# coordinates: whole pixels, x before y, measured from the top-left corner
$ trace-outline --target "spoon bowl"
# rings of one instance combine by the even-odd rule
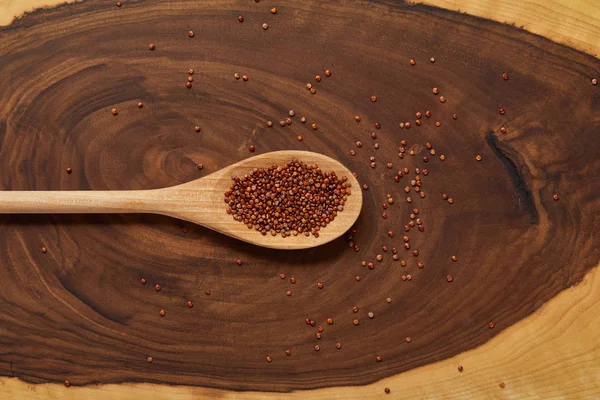
[[[357,219],[362,207],[362,194],[357,180],[343,164],[322,154],[304,151],[276,151],[262,154],[240,161],[204,177],[182,184],[161,189],[126,191],[0,191],[0,213],[25,213],[29,214],[52,213],[141,213],[162,214],[201,225],[221,233],[258,246],[285,250],[304,249],[319,246],[334,240],[347,232]],[[307,164],[316,164],[325,172],[333,171],[340,178],[345,176],[352,191],[344,205],[344,210],[338,213],[335,219],[319,231],[319,237],[299,235],[283,237],[279,235],[263,235],[255,229],[250,229],[243,223],[235,220],[226,211],[228,205],[224,201],[224,193],[229,190],[233,182],[232,177],[245,175],[255,168],[266,168],[274,164],[283,165],[293,160],[301,161]]]
[[[277,151],[254,156],[231,165],[202,178],[183,184],[159,190],[166,194],[165,199],[179,200],[178,204],[172,203],[161,213],[198,224],[227,235],[259,246],[280,249],[301,249],[315,247],[330,242],[348,231],[357,219],[362,206],[362,196],[357,180],[343,164],[322,154],[304,151]],[[309,164],[317,164],[324,172],[334,171],[338,177],[347,177],[353,191],[344,205],[344,210],[340,212],[333,221],[319,231],[319,237],[299,235],[283,237],[279,235],[273,236],[269,235],[265,236],[255,229],[250,229],[244,224],[234,219],[225,212],[227,205],[224,201],[224,193],[229,190],[233,182],[232,177],[245,175],[255,168],[266,168],[274,164],[283,165],[293,160],[297,160]]]

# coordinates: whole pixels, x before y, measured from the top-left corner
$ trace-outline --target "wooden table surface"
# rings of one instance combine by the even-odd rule
[[[476,301],[474,294],[484,298],[496,310],[503,310],[495,316],[492,309],[489,315],[482,311],[480,320],[469,315],[479,315],[474,311],[464,314],[459,309],[451,312],[464,318],[464,324],[453,325],[449,331],[439,326],[445,337],[436,338],[435,333],[415,332],[406,354],[394,352],[394,348],[402,348],[406,333],[402,322],[381,307],[373,321],[395,321],[389,336],[390,347],[382,346],[390,354],[390,364],[385,356],[383,362],[377,364],[367,351],[368,364],[351,358],[340,363],[337,370],[319,370],[321,367],[314,359],[314,351],[310,354],[299,350],[297,364],[278,363],[286,356],[274,355],[274,362],[268,365],[260,353],[260,364],[251,361],[252,354],[244,358],[244,367],[257,369],[256,376],[248,372],[248,379],[237,379],[241,370],[228,383],[228,372],[220,369],[221,376],[207,376],[200,359],[197,364],[182,354],[171,359],[167,355],[173,348],[169,347],[169,337],[156,341],[144,338],[144,344],[132,343],[119,349],[118,334],[128,343],[127,335],[134,336],[124,328],[122,332],[114,326],[137,323],[137,319],[119,314],[118,310],[153,313],[140,306],[128,306],[125,300],[141,295],[139,287],[126,283],[130,276],[123,277],[109,267],[115,263],[127,264],[130,261],[135,268],[135,254],[129,253],[131,261],[114,255],[131,251],[144,251],[132,242],[137,234],[142,245],[150,238],[161,237],[162,231],[181,229],[176,222],[160,220],[123,221],[112,218],[118,228],[108,234],[121,235],[121,223],[127,233],[127,242],[103,240],[107,232],[87,225],[102,226],[102,219],[3,219],[2,235],[6,245],[1,263],[6,295],[0,296],[0,304],[8,311],[0,326],[0,398],[75,399],[83,398],[127,399],[139,395],[151,399],[195,399],[195,398],[600,398],[600,274],[598,273],[598,218],[594,216],[599,210],[598,192],[593,179],[598,177],[593,167],[597,167],[600,87],[589,84],[594,76],[600,79],[600,61],[514,29],[447,12],[418,6],[413,9],[402,9],[421,25],[411,25],[414,22],[404,16],[396,15],[408,28],[420,29],[428,18],[434,26],[428,27],[426,32],[441,35],[445,32],[459,36],[474,47],[473,53],[467,47],[461,49],[470,62],[465,64],[476,71],[478,65],[486,65],[486,59],[494,63],[490,71],[478,71],[468,76],[461,75],[459,63],[453,63],[452,56],[458,57],[450,46],[459,44],[458,39],[449,39],[444,48],[436,49],[435,73],[444,78],[439,85],[449,104],[459,109],[458,124],[471,116],[475,125],[461,125],[461,132],[471,142],[463,144],[457,135],[458,129],[445,131],[448,136],[437,136],[434,129],[425,132],[440,152],[447,150],[449,170],[462,164],[452,164],[452,157],[457,157],[469,170],[493,161],[494,153],[483,146],[470,148],[470,143],[478,139],[486,140],[491,150],[496,149],[519,168],[520,176],[531,175],[533,178],[527,182],[531,189],[533,212],[521,203],[516,210],[501,209],[508,217],[492,228],[508,230],[504,234],[511,238],[528,224],[521,214],[538,218],[536,224],[544,229],[541,232],[551,239],[529,236],[532,247],[527,247],[532,252],[543,243],[540,258],[527,265],[530,278],[544,284],[539,288],[523,285],[522,288],[517,281],[527,281],[527,273],[513,274],[513,256],[507,250],[505,264],[501,252],[492,252],[493,241],[485,244],[495,256],[478,266],[476,258],[484,255],[474,249],[459,251],[459,264],[466,259],[474,266],[457,268],[454,282],[450,284],[459,289],[452,296]],[[36,130],[34,122],[22,116],[29,111],[8,95],[27,97],[27,75],[21,75],[26,66],[11,69],[19,61],[19,53],[25,58],[37,53],[32,43],[43,38],[67,37],[74,47],[81,43],[76,36],[68,35],[68,29],[56,30],[53,24],[60,26],[60,18],[74,18],[76,12],[87,18],[88,25],[92,25],[92,12],[98,12],[100,23],[110,25],[106,7],[93,5],[101,2],[88,0],[81,5],[65,7],[57,12],[39,13],[24,18],[17,29],[0,31],[0,72],[10,71],[11,83],[0,81],[0,92],[5,100],[0,100],[0,133],[3,133],[2,168],[6,174],[0,182],[2,189],[44,189],[110,188],[123,190],[124,186],[138,186],[139,189],[187,180],[195,171],[187,165],[172,160],[203,156],[203,153],[187,153],[189,147],[199,146],[187,139],[175,139],[183,150],[157,155],[163,158],[163,164],[155,164],[136,153],[130,142],[131,159],[145,165],[120,172],[114,169],[121,165],[119,160],[112,160],[110,165],[96,166],[104,161],[86,154],[79,170],[75,167],[73,182],[64,177],[64,163],[78,163],[77,151],[90,146],[91,153],[102,148],[105,138],[89,138],[83,132],[112,124],[111,116],[93,117],[85,127],[71,125],[69,118],[52,118],[55,109],[68,116],[72,110],[61,108],[62,102],[51,96],[36,105],[32,116],[39,116],[42,121],[49,121],[47,133]],[[516,0],[499,3],[485,0],[438,0],[426,3],[510,24],[596,56],[600,54],[600,4],[592,1],[530,1],[524,3]],[[354,76],[344,72],[343,66],[331,67],[335,71],[330,85],[336,89],[329,94],[325,86],[319,86],[319,108],[332,110],[329,117],[342,125],[359,110],[368,109],[369,104],[352,107],[362,100],[353,97],[354,92],[368,93],[370,81],[379,88],[377,105],[390,112],[401,107],[395,107],[394,100],[387,100],[384,81],[376,74],[365,77],[365,82],[355,76],[354,86],[345,87],[339,81]],[[225,95],[212,86],[206,92],[220,98],[210,110],[217,113],[217,107],[224,107],[230,114],[219,115],[218,120],[233,118],[233,122],[253,132],[246,138],[228,147],[231,154],[210,153],[206,169],[219,167],[232,159],[250,156],[245,151],[248,143],[258,140],[265,152],[270,145],[257,138],[265,129],[256,127],[264,123],[249,111],[233,112],[233,104],[228,104]],[[495,139],[495,133],[486,135],[471,131],[492,129],[494,133],[502,123],[497,123],[497,116],[485,115],[484,105],[496,104],[498,98],[511,92],[501,87],[505,82],[491,83],[489,96],[479,82],[498,75],[507,60],[516,64],[511,70],[511,77],[505,84],[514,84],[513,91],[518,91],[524,100],[509,102],[513,108],[507,107],[508,139]],[[189,261],[192,256],[206,259],[209,249],[193,249],[194,241],[214,239],[211,245],[234,251],[233,242],[211,238],[207,234],[190,228],[191,239],[168,232],[177,239],[167,238],[156,243],[174,252],[179,261]],[[328,151],[343,162],[355,163],[360,182],[362,176],[370,176],[364,162],[357,162],[347,156],[348,149],[360,150],[347,140],[337,145],[326,139],[311,136],[307,131],[304,142],[308,150]],[[262,89],[271,91],[275,107],[261,105],[262,100],[244,92],[237,96],[252,100],[259,109],[262,106],[264,119],[271,118],[275,111],[284,111],[289,103],[275,84],[269,86],[269,75],[255,68],[249,72],[251,84],[255,80],[262,83]],[[505,172],[501,163],[491,164],[489,173],[493,182],[485,182],[484,175],[473,173],[474,180],[466,183],[475,192],[488,190],[487,197],[503,199],[503,193],[510,188],[510,180],[502,181]],[[361,242],[360,228],[367,234],[379,235],[387,230],[381,223],[381,192],[385,188],[383,175],[371,179],[372,204],[366,204],[365,217],[378,221],[378,228],[370,230],[365,222],[358,224],[357,242]],[[318,2],[306,1],[304,6],[294,10],[294,24],[307,30],[304,12],[313,10],[326,16],[338,10],[349,21],[353,21],[353,6],[358,6],[358,2],[318,6]],[[31,63],[29,71],[37,84],[31,83],[31,90],[38,90],[40,84],[47,92],[60,87],[61,71],[73,68],[66,59],[41,73],[36,69],[41,65]],[[0,0],[0,23],[8,23],[15,16],[38,6],[53,6],[46,1]],[[79,65],[74,68],[90,83],[89,89],[119,75],[109,69],[96,69],[94,65]],[[269,258],[270,254],[245,248],[243,253],[254,268],[264,268],[266,272],[258,278],[266,282],[273,278],[267,275],[279,275],[280,268],[258,263],[261,258]],[[159,355],[153,364],[139,367],[129,357],[138,345],[157,352],[164,350],[164,366]],[[98,262],[104,275],[99,275],[91,270],[75,275],[76,270],[86,267],[79,260],[96,260],[102,256],[93,252],[92,247],[114,250],[114,253],[106,253],[108,260]],[[45,343],[34,332],[43,323],[42,315],[52,315],[53,322],[64,327]],[[377,3],[361,15],[367,20],[385,15],[382,24],[393,24],[395,9]],[[373,257],[373,255],[349,254],[340,262],[358,272],[349,272],[352,279],[356,273],[367,277],[363,279],[367,289],[374,284],[368,282],[368,272],[355,267],[356,259]],[[477,207],[467,196],[455,196],[458,200],[454,211],[457,218],[468,218]],[[392,305],[398,305],[401,298],[404,302],[395,313],[406,320],[415,304],[400,292],[394,293]],[[244,24],[255,24],[253,4],[226,2],[231,5],[223,8],[235,18],[234,10],[237,4],[248,15]],[[137,126],[152,131],[152,122],[123,123],[108,134],[115,135],[124,130],[133,136]],[[501,280],[504,276],[511,284],[488,284],[484,292],[478,292],[476,285],[468,285],[466,275],[482,280]],[[91,334],[85,338],[89,347],[108,352],[106,357],[77,343],[77,338],[69,335],[61,336],[72,323],[77,336]],[[414,94],[420,90],[431,96],[428,75],[418,75],[426,83],[419,89],[408,89],[415,98],[410,100],[425,105],[424,100]],[[101,324],[115,332],[105,332],[108,336],[115,335],[115,353],[110,354],[109,342],[97,336],[103,330],[96,330]],[[46,159],[38,154],[66,147],[59,162],[41,161]],[[334,135],[338,132],[323,115],[319,122],[319,134]],[[60,130],[60,122],[75,132],[81,131],[81,144],[69,143],[68,134]],[[369,335],[380,335],[385,323],[377,330],[365,331],[361,340],[366,348],[380,342],[369,339]],[[39,136],[39,141],[31,142],[11,133],[11,124],[19,124],[22,134]],[[157,321],[165,326],[147,328],[154,336],[164,335],[169,329],[167,322]],[[310,259],[323,269],[328,262],[336,263],[336,256],[321,261],[322,253]],[[403,40],[421,40],[400,28],[389,34],[401,36]],[[461,159],[456,149],[452,152],[452,141],[463,145],[460,148],[474,151]],[[273,260],[294,270],[289,256],[275,255]],[[470,88],[463,96],[448,80],[454,79]],[[224,65],[202,64],[202,70],[209,74],[224,68]],[[297,146],[297,142],[273,139],[275,148]],[[474,107],[483,114],[476,117],[454,99],[461,98],[464,104]],[[423,290],[448,290],[447,282],[423,287]],[[178,338],[193,355],[196,350],[184,334]],[[177,16],[177,6],[166,5],[163,11],[170,17]],[[386,31],[380,28],[359,27],[366,37],[373,28],[375,35]],[[485,236],[491,227],[474,224],[477,234]],[[560,201],[555,202],[548,198],[554,188],[560,189]],[[89,27],[76,24],[84,20],[71,20],[79,35]],[[431,299],[431,293],[411,291],[410,296]],[[203,143],[207,149],[230,144],[218,141]],[[474,213],[485,222],[487,217],[491,225],[495,220],[480,210]],[[297,83],[290,76],[277,77],[291,87]],[[485,159],[477,165],[473,158],[479,148]],[[208,118],[203,121],[209,127],[203,130],[219,132],[219,126],[212,126]],[[277,18],[285,18],[286,5],[276,5],[279,9]],[[445,280],[446,270],[437,271],[431,278]],[[265,323],[265,335],[273,335],[272,341],[284,340],[269,330]],[[313,97],[302,98],[303,103],[296,107],[313,110],[306,105]],[[139,1],[125,2],[120,11],[126,12],[129,5],[144,3]],[[154,324],[155,317],[140,317],[143,324]],[[430,265],[442,263],[433,257],[423,271],[428,274]],[[268,31],[259,33],[277,34],[276,19]],[[365,47],[358,48],[371,60],[379,56],[369,53]],[[39,252],[39,246],[46,244],[50,248],[46,256]],[[285,303],[285,296],[273,296],[269,301]],[[433,49],[435,41],[424,40],[419,44]],[[159,58],[163,38],[156,38],[157,52]],[[427,67],[428,62],[421,56],[416,67]],[[144,304],[159,307],[158,300],[143,300]],[[142,65],[129,64],[133,71],[142,73]],[[354,331],[339,329],[342,340]],[[493,316],[496,323],[495,331],[486,327]],[[177,277],[164,277],[175,289]],[[372,146],[371,138],[360,137],[366,147]],[[215,273],[232,273],[224,264]],[[124,146],[129,142],[110,136],[118,145]],[[217,285],[218,279],[205,274],[202,277]],[[159,140],[165,132],[156,131],[156,135],[147,140]],[[414,49],[415,54],[428,54],[428,48]],[[454,122],[447,117],[442,121],[442,129]],[[445,172],[429,163],[432,174]],[[151,62],[154,55],[144,53],[144,63]],[[326,100],[328,95],[340,94],[336,102]],[[382,116],[381,136],[384,135],[387,120]],[[128,80],[117,81],[115,88],[127,86]],[[118,118],[124,119],[130,111],[124,107]],[[215,247],[214,260],[225,258]],[[297,266],[296,272],[310,276],[310,272]],[[191,272],[183,268],[180,271],[173,270],[173,276],[179,272],[187,276]],[[122,364],[114,364],[117,354],[123,354]],[[168,112],[176,114],[176,110],[165,111],[164,119],[174,118]],[[398,141],[402,135],[409,135],[397,129],[394,131]],[[95,56],[106,59],[106,47]],[[61,382],[68,378],[74,384],[67,388]],[[169,293],[169,283],[163,293],[178,298],[179,294]],[[423,204],[422,214],[435,213]],[[218,289],[210,297],[220,302]],[[71,359],[86,367],[71,367]],[[446,248],[443,243],[447,238],[440,239],[440,253]],[[160,266],[150,272],[158,279]],[[214,351],[227,351],[227,347],[214,346]],[[471,326],[480,325],[483,330],[469,331]],[[111,39],[98,36],[98,41],[109,43]],[[369,324],[364,314],[361,319],[361,326]],[[304,304],[317,313],[309,299]],[[351,351],[352,339],[342,350]],[[353,121],[342,127],[347,131],[351,130]],[[193,325],[179,325],[185,329],[198,329]],[[230,391],[225,389],[253,389],[256,391]],[[322,22],[316,14],[313,14],[315,25]],[[298,382],[291,373],[298,367]],[[94,75],[85,75],[86,67],[94,71]],[[384,148],[378,155],[385,164]],[[14,311],[17,304],[23,308],[21,314]],[[52,352],[55,350],[67,354],[64,358]],[[256,318],[269,320],[269,315],[257,315]],[[472,205],[461,210],[461,201]],[[102,318],[114,319],[112,322],[97,322]],[[187,365],[199,374],[187,373]],[[56,171],[51,171],[46,180],[47,169],[56,167]],[[342,20],[330,22],[332,25],[345,23]],[[31,282],[31,287],[22,287],[23,282]],[[576,167],[581,173],[567,173]],[[96,302],[103,295],[108,302]],[[439,104],[431,107],[434,110],[442,110]],[[57,266],[48,265],[48,256]],[[316,63],[305,59],[307,67]],[[431,188],[430,196],[440,196]],[[442,308],[440,300],[430,300]],[[119,44],[126,52],[128,43]],[[51,41],[45,47],[60,45]],[[415,285],[418,285],[418,272],[415,272]],[[390,395],[385,394],[383,388],[390,388]],[[334,39],[344,43],[343,35]],[[155,147],[144,148],[147,151],[157,151]],[[395,202],[400,202],[403,198],[399,193]],[[565,209],[557,209],[557,204],[564,204]],[[457,366],[465,367],[462,373],[458,372]],[[461,308],[469,309],[470,304],[462,304]],[[44,300],[48,292],[53,300]],[[480,35],[482,44],[473,39]],[[278,367],[284,372],[277,378]],[[405,84],[416,79],[409,76]],[[181,255],[189,251],[190,259]],[[224,303],[232,299],[223,295]],[[232,344],[231,349],[244,352]],[[311,374],[311,365],[315,366],[315,374]],[[478,101],[470,103],[469,95]],[[578,138],[573,138],[566,133],[567,130]],[[265,310],[256,304],[254,310]],[[220,363],[208,357],[207,362]],[[534,104],[534,112],[526,108]],[[510,116],[522,112],[523,117]],[[144,258],[146,265],[154,261]],[[356,69],[364,67],[357,61]],[[17,266],[28,265],[24,271]],[[336,317],[335,329],[341,319]],[[381,139],[382,147],[386,146],[385,139]],[[362,239],[364,248],[369,240]],[[79,281],[89,279],[89,285]],[[70,310],[67,315],[60,307]],[[341,365],[347,366],[348,371],[343,371]],[[147,46],[145,36],[141,45]],[[492,48],[497,45],[498,56]],[[335,253],[333,246],[326,250]],[[561,100],[561,92],[568,101]],[[310,79],[312,68],[305,79]],[[151,112],[153,103],[146,107]],[[314,52],[324,58],[328,55]],[[539,118],[539,124],[530,120]],[[160,252],[151,253],[160,258]],[[561,173],[569,178],[560,179]],[[122,277],[124,283],[115,282]],[[352,382],[359,386],[346,386]],[[525,197],[517,200],[526,203]],[[518,302],[527,299],[526,305]],[[327,60],[334,63],[334,56]],[[55,142],[64,140],[66,145]],[[459,180],[459,176],[447,175]],[[440,316],[431,310],[432,316]],[[225,359],[232,354],[221,355]],[[38,166],[33,172],[31,165]],[[102,77],[96,82],[94,76]],[[535,95],[548,96],[541,99]],[[353,136],[343,138],[356,140]],[[40,91],[43,100],[45,91]],[[171,121],[180,130],[176,121]],[[73,313],[76,317],[70,322]]]

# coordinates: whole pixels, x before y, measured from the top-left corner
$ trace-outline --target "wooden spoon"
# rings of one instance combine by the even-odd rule
[[[277,151],[263,154],[243,160],[204,177],[187,183],[162,189],[123,191],[0,191],[0,213],[8,214],[111,213],[140,213],[161,214],[192,222],[241,240],[260,246],[279,249],[301,249],[315,247],[331,241],[347,232],[357,219],[362,207],[362,195],[358,182],[349,170],[339,162],[321,154],[303,151]],[[232,176],[242,176],[255,168],[264,168],[275,164],[282,165],[293,160],[298,160],[310,164],[316,164],[324,171],[334,171],[340,177],[347,176],[352,192],[344,206],[344,210],[339,213],[335,220],[319,231],[319,237],[299,235],[285,237],[268,235],[264,236],[254,229],[249,229],[244,223],[233,220],[232,216],[226,213],[227,205],[224,201],[224,193],[233,185]]]

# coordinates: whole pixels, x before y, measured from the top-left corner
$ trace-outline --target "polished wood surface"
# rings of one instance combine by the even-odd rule
[[[133,269],[142,272],[136,258],[157,260],[171,272],[169,283],[181,289],[181,278],[172,275],[174,269],[183,275],[195,276],[180,266],[182,241],[190,241],[190,232],[196,247],[187,246],[203,264],[208,263],[215,282],[225,276],[235,284],[248,277],[249,287],[262,290],[239,294],[241,285],[227,294],[246,302],[263,298],[279,303],[273,316],[256,304],[248,307],[248,314],[233,315],[237,320],[219,320],[220,329],[251,315],[242,334],[243,348],[234,348],[221,333],[216,342],[220,359],[202,357],[212,363],[210,378],[188,357],[206,355],[194,346],[200,337],[185,342],[194,354],[174,354],[175,348],[162,348],[163,361],[145,365],[145,356],[135,346],[160,348],[156,333],[168,328],[172,335],[167,343],[180,342],[186,331],[185,318],[167,321],[150,315],[138,326],[127,325],[118,339],[101,334],[101,342],[112,341],[120,356],[103,354],[102,364],[118,358],[125,369],[95,367],[102,381],[141,380],[271,390],[363,383],[433,362],[486,342],[497,332],[539,309],[551,296],[583,279],[584,273],[598,262],[596,229],[591,216],[598,212],[595,133],[598,130],[598,90],[589,81],[597,72],[597,60],[511,28],[427,8],[375,4],[372,8],[358,7],[358,3],[323,5],[306,1],[298,10],[288,6],[293,18],[284,35],[257,36],[274,31],[275,22],[264,32],[259,28],[238,33],[234,27],[230,39],[217,32],[220,41],[246,44],[263,39],[257,50],[274,52],[279,58],[257,52],[248,54],[245,46],[230,56],[209,45],[211,28],[203,36],[201,50],[220,60],[220,65],[204,65],[203,111],[215,118],[214,129],[220,131],[226,122],[256,119],[255,127],[303,104],[312,115],[320,116],[318,135],[309,138],[307,132],[281,130],[275,140],[260,142],[261,129],[248,126],[253,144],[265,151],[283,143],[288,148],[317,148],[343,161],[345,156],[361,182],[370,184],[365,194],[365,214],[357,225],[358,252],[333,253],[341,244],[326,246],[321,254],[299,256],[296,265],[276,254],[256,253],[244,260],[251,259],[253,271],[236,269],[219,263],[230,255],[234,259],[245,247],[219,240],[203,231],[189,232],[184,239],[169,231],[171,220],[110,219],[112,230],[97,219],[53,219],[47,222],[28,218],[9,221],[25,252],[31,237],[48,237],[53,231],[60,260],[54,267],[43,264],[44,278],[62,278],[47,286],[91,333],[110,325],[105,319],[116,318],[108,305],[94,310],[94,291],[112,301],[129,293],[128,299],[143,305],[146,301],[131,293],[138,281],[135,278],[106,294],[107,287],[100,283],[120,280]],[[76,130],[67,133],[78,137],[86,178],[74,182],[63,177],[63,166],[57,166],[55,175],[30,173],[26,169],[49,164],[40,148],[33,154],[41,158],[37,164],[31,154],[19,154],[29,161],[2,168],[12,172],[3,189],[66,189],[77,183],[94,188],[155,185],[145,174],[173,181],[190,180],[192,172],[175,157],[154,157],[165,153],[160,143],[151,143],[144,154],[136,154],[136,147],[123,145],[142,124],[147,130],[162,128],[142,120],[111,126],[96,140]],[[424,185],[429,197],[418,203],[428,230],[415,235],[426,268],[415,270],[413,261],[406,270],[414,275],[411,282],[397,280],[404,271],[385,254],[383,263],[368,271],[359,265],[360,258],[371,260],[386,241],[387,222],[401,235],[402,224],[411,208],[401,205],[403,181],[398,186],[383,169],[386,161],[413,168],[422,165],[423,141],[430,141],[447,157],[443,164],[433,156],[427,166],[431,175]],[[91,382],[86,371],[94,370],[94,351],[108,348],[99,342],[92,351],[86,350],[83,364],[47,356],[57,368],[49,368],[20,355],[13,365],[26,367],[12,374],[36,382],[69,380],[75,385]],[[265,294],[280,281],[277,272],[294,268],[294,275],[310,282],[302,291],[317,290],[313,284],[324,276],[338,276],[331,287],[326,280],[318,315],[335,317],[333,327],[325,326],[324,338],[317,342],[302,320],[307,310],[317,310],[313,294],[296,299],[297,287],[287,284],[296,293],[288,299],[281,293]],[[45,113],[59,105],[10,109],[5,139],[8,148],[22,140],[22,150],[31,148],[25,136],[13,137],[16,127],[36,130],[24,122],[37,119],[62,127]],[[256,89],[235,87],[231,74],[221,74],[222,67],[242,59],[264,78]],[[48,96],[63,86],[72,73],[63,69],[79,66],[58,61],[57,82],[41,82],[47,89],[14,93],[5,104],[18,107],[22,96]],[[35,46],[36,26],[2,32],[0,50],[19,36],[20,51],[41,57],[45,53]],[[69,9],[78,8],[77,20],[70,14],[69,26],[84,30],[86,19],[102,22],[112,10],[87,3]],[[162,59],[158,64],[168,69],[169,59],[182,56],[172,37],[186,18],[178,14],[183,8],[155,5],[164,15],[174,16],[165,28],[177,54]],[[323,68],[331,68],[335,75],[321,83],[313,98],[303,88],[311,73],[299,80],[297,75],[306,70],[322,73]],[[223,165],[234,154],[222,154],[212,142],[218,138],[203,136],[204,157],[210,154],[213,168]],[[223,4],[231,4],[224,12],[234,19],[240,9],[245,16],[244,24],[253,20],[251,6],[237,3],[206,3],[213,14]],[[399,121],[414,121],[414,112],[432,109],[432,119],[402,132],[397,126]],[[78,290],[83,264],[93,263],[97,274],[92,282],[82,282],[89,292],[86,299]],[[161,116],[170,124],[187,113],[164,99]],[[139,172],[136,168],[122,170],[118,153],[129,147],[127,155],[142,157]],[[406,138],[419,155],[402,161],[396,159],[400,138]],[[381,219],[381,205],[388,191],[394,195],[397,207],[389,210],[391,218]],[[252,105],[218,104],[227,111],[219,113],[217,105],[227,91]],[[368,135],[375,121],[381,122],[379,150],[367,150],[373,142]],[[7,246],[13,254],[3,261],[9,277],[18,277],[10,260],[19,258],[18,246]],[[302,45],[301,34],[289,28],[290,25],[308,29],[316,37],[311,46]],[[126,346],[119,343],[145,328],[152,337]],[[257,106],[285,103],[263,117],[252,118]],[[242,157],[246,142],[236,146],[234,132],[219,132]],[[100,256],[118,261],[123,253],[132,261],[125,269],[108,264]],[[101,83],[111,85],[117,71],[94,71]],[[60,12],[45,14],[43,30],[61,22]],[[98,167],[90,146],[102,149],[110,161]],[[352,312],[347,310],[355,304],[361,306],[361,325],[351,326]],[[150,14],[152,1],[131,3],[140,7],[138,17]],[[364,144],[355,159],[345,155],[359,138]],[[449,100],[442,104],[431,94],[431,87],[438,86]],[[325,352],[325,343],[344,343],[341,353]],[[51,349],[64,355],[67,349],[83,347],[77,341]],[[444,204],[439,196],[453,188],[454,205]],[[352,116],[360,114],[369,127],[357,129]],[[155,37],[139,40],[145,51],[151,39],[160,51],[160,42]],[[282,352],[291,337],[293,355],[286,360]],[[137,54],[137,50],[120,41],[122,53]],[[402,41],[378,42],[383,32]],[[140,49],[142,63],[133,68],[142,71],[149,59]],[[371,171],[367,156],[374,154],[379,166]],[[376,301],[384,301],[384,289],[394,301],[376,307]],[[156,244],[156,235],[143,234],[149,224],[162,241]],[[70,111],[81,105],[84,98],[73,98]],[[239,303],[230,297],[217,300],[224,305]],[[290,43],[300,43],[297,52],[286,51]],[[65,327],[79,326],[65,314]],[[184,79],[188,62],[176,69]],[[99,238],[94,249],[84,245],[91,239]],[[455,32],[442,47],[439,38]],[[457,253],[460,261],[451,264],[448,256]],[[285,7],[281,6],[276,18],[285,19]],[[84,49],[99,41],[92,34]],[[60,145],[61,137],[40,146]],[[376,317],[371,321],[364,314],[372,308]],[[87,129],[98,116],[85,117]],[[333,38],[340,42],[333,52],[329,46]],[[280,268],[271,268],[269,279],[267,258]],[[62,329],[51,335],[58,345]],[[306,138],[301,144],[294,140],[298,132]],[[320,343],[323,350],[316,354],[312,344]],[[369,103],[369,95],[378,94],[377,103]],[[66,301],[60,293],[66,289],[72,297]],[[414,68],[407,64],[409,57],[418,60]],[[498,133],[500,126],[507,126],[506,137]],[[576,143],[590,143],[586,146],[570,146],[576,135]],[[454,110],[460,115],[456,122],[449,117]],[[446,283],[447,272],[454,275],[454,282]],[[119,26],[119,17],[112,17],[111,26]],[[205,315],[204,327],[216,318]],[[273,354],[273,363],[264,361],[264,355]],[[503,72],[511,74],[506,83],[500,77]],[[506,115],[498,116],[498,107],[506,108]],[[363,275],[361,282],[353,281],[355,273]],[[293,62],[310,50],[310,57],[302,57],[302,62]],[[439,114],[440,128],[431,126]],[[10,337],[4,340],[14,344],[20,338]],[[429,36],[418,35],[424,25]],[[276,333],[286,333],[286,344]],[[353,49],[345,49],[343,43],[353,43]],[[430,65],[427,58],[436,56],[436,62]],[[269,9],[259,9],[261,18]],[[88,22],[88,30],[99,29]],[[383,362],[373,361],[381,353]],[[474,155],[483,155],[477,164]],[[229,368],[219,369],[221,361]]]
[[[139,397],[155,400],[195,400],[199,398],[211,398],[245,400],[272,399],[382,399],[396,398],[405,399],[504,399],[508,398],[529,399],[594,399],[600,397],[600,382],[597,365],[600,358],[600,348],[597,344],[597,333],[600,328],[600,268],[594,268],[581,283],[562,292],[533,314],[510,327],[480,347],[434,363],[383,379],[372,384],[296,391],[290,393],[242,392],[186,386],[174,386],[145,383],[108,384],[66,388],[55,383],[31,384],[12,378],[0,381],[1,391],[9,398],[20,399],[24,396],[35,400],[80,398],[122,400]],[[386,387],[391,390],[390,395],[384,393]],[[463,366],[463,373],[458,372],[458,366]],[[505,387],[500,389],[499,383],[504,381]]]
[[[360,213],[362,206],[362,193],[357,181],[349,170],[337,161],[318,153],[302,151],[275,151],[249,158],[228,166],[207,176],[182,184],[166,188],[149,190],[83,191],[0,191],[0,214],[102,214],[121,213],[160,214],[191,222],[254,245],[275,249],[294,250],[316,247],[330,242],[345,234],[352,226]],[[347,185],[354,190],[354,194],[349,196],[344,209],[333,222],[321,230],[319,237],[301,235],[284,237],[278,236],[264,236],[256,230],[248,229],[246,225],[232,219],[226,212],[227,205],[223,203],[224,193],[232,186],[232,177],[237,176],[241,177],[255,169],[265,168],[275,165],[282,166],[294,160],[303,162],[310,165],[318,165],[323,172],[335,172],[338,177],[348,179]]]

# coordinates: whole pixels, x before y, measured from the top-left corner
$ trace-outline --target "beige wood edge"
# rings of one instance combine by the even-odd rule
[[[510,327],[484,345],[446,360],[390,377],[370,385],[359,387],[342,387],[290,393],[288,397],[307,398],[331,398],[358,399],[378,397],[387,398],[449,398],[511,398],[528,399],[573,398],[600,398],[600,340],[597,335],[600,331],[600,264],[589,273],[578,286],[565,290],[532,315]],[[600,4],[594,0],[451,0],[426,0],[428,4],[503,22],[512,23],[529,31],[597,56],[600,52]],[[82,388],[74,387],[67,388],[58,384],[31,385],[13,378],[0,378],[0,392],[3,399],[40,399],[59,398],[63,399],[100,398],[123,399],[138,397],[153,399],[173,399],[222,398],[234,399],[282,398],[281,394],[231,392],[213,389],[146,384],[99,385]],[[65,2],[50,0],[0,0],[0,25],[8,24],[14,16],[33,9]],[[383,387],[388,387],[393,391],[389,397],[384,394]],[[464,366],[464,373],[457,372],[457,365]],[[505,389],[499,387],[499,381],[505,381]]]
[[[427,0],[417,1],[413,1],[464,13],[504,23],[513,24],[518,27],[560,43],[598,57],[600,53],[600,3],[596,0]]]
[[[36,9],[56,6],[57,5],[68,3],[80,2],[82,0],[0,0],[0,26],[9,25],[14,18],[22,16],[25,12],[30,12]]]

